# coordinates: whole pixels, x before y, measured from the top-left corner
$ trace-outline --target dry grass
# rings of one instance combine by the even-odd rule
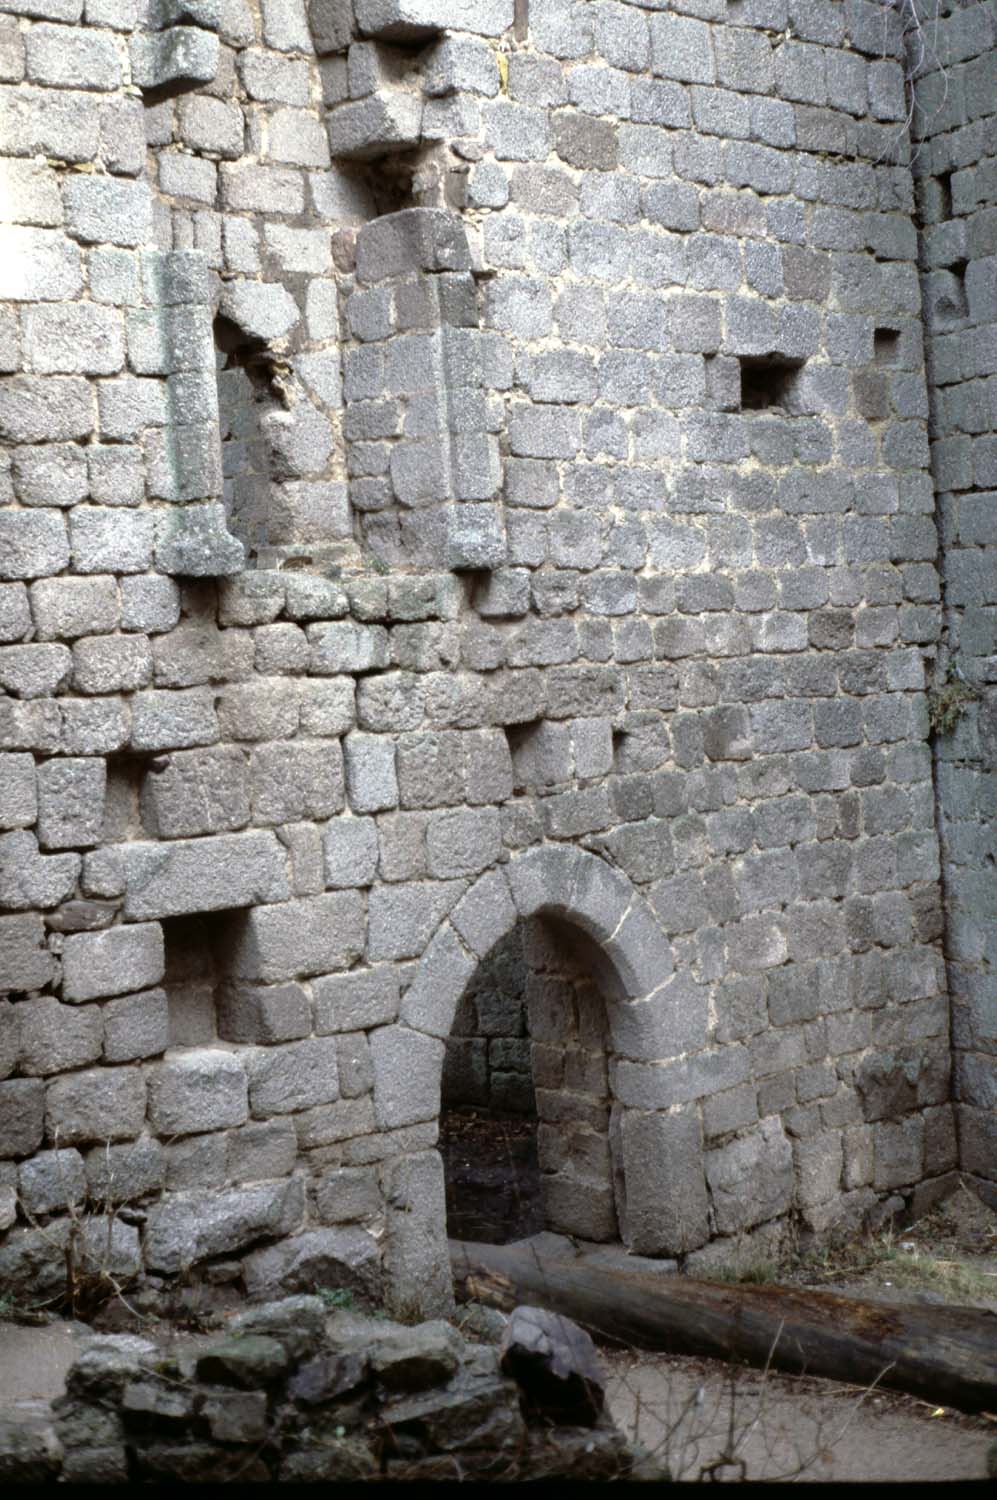
[[[939,1296],[948,1301],[976,1302],[997,1300],[997,1217],[964,1186],[954,1196],[904,1231],[891,1230],[859,1236],[845,1243],[802,1252],[789,1251],[781,1257],[736,1259],[727,1267],[710,1272],[713,1279],[737,1283],[787,1283],[829,1287],[859,1283]]]

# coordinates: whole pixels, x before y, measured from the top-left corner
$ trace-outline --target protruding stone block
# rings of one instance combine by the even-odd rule
[[[513,25],[513,0],[356,0],[355,9],[357,24],[362,33],[390,41],[413,42],[428,38],[446,29],[477,32],[484,35],[497,36]]]
[[[220,53],[218,36],[198,27],[175,26],[164,32],[133,36],[129,43],[133,81],[145,92],[180,92],[182,88],[191,88],[211,82],[217,72]]]
[[[150,1213],[145,1236],[145,1260],[149,1269],[173,1274],[206,1258],[236,1251],[261,1238],[273,1238],[288,1234],[300,1223],[304,1208],[303,1185],[297,1178],[278,1183],[227,1191],[208,1191],[169,1195]]]
[[[416,145],[419,141],[423,108],[422,97],[402,90],[387,88],[367,98],[342,104],[330,112],[327,123],[330,150],[333,157],[342,160],[373,160]]]
[[[456,215],[437,209],[411,208],[378,218],[363,228],[357,236],[356,254],[358,280],[368,284],[416,271],[465,271],[471,268],[470,254],[463,225]]]
[[[500,507],[483,501],[483,503],[460,503],[451,507],[448,514],[446,561],[448,566],[455,570],[489,570],[500,567],[507,559],[507,545]]]
[[[178,576],[201,577],[220,577],[238,573],[245,564],[245,547],[228,531],[224,508],[220,503],[210,502],[184,505],[163,511],[156,519],[156,565],[162,572]]]

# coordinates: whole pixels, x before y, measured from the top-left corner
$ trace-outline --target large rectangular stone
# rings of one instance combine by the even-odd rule
[[[131,1067],[93,1069],[56,1078],[48,1086],[46,1096],[46,1125],[49,1136],[67,1144],[84,1142],[97,1143],[130,1138],[139,1135],[145,1115],[146,1087],[142,1073]]]
[[[103,931],[73,934],[66,938],[63,950],[63,991],[65,999],[77,1002],[140,990],[158,983],[164,972],[164,945],[161,927],[155,922],[113,927]]]
[[[54,975],[55,961],[46,946],[46,935],[42,918],[35,914],[0,916],[0,993],[23,992],[43,988]]]
[[[365,934],[365,902],[360,892],[338,890],[277,905],[259,905],[234,924],[229,941],[228,963],[232,976],[268,983],[348,968],[363,954]]]
[[[257,1050],[249,1062],[250,1099],[253,1115],[257,1118],[266,1118],[275,1114],[285,1114],[336,1102],[340,1092],[337,1062],[337,1041],[332,1038],[313,1038]]]
[[[143,779],[140,801],[143,824],[149,833],[167,839],[231,831],[244,827],[250,820],[246,757],[238,747],[227,746],[198,750],[182,751],[157,759]]]
[[[286,854],[275,835],[267,830],[199,839],[167,846],[157,843],[135,842],[120,846],[125,885],[124,913],[127,917],[150,918],[245,907],[260,903],[286,900],[291,895],[286,866]]]
[[[315,1030],[320,1034],[365,1030],[392,1022],[398,1018],[400,984],[398,974],[391,965],[379,968],[323,977],[314,981],[312,987],[315,1004]]]
[[[195,1134],[242,1125],[248,1118],[247,1078],[241,1060],[230,1052],[209,1048],[202,1048],[183,1052],[152,1067],[148,1072],[150,1121],[157,1134],[171,1137]]]

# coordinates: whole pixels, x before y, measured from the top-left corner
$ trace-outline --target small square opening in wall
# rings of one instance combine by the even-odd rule
[[[898,330],[887,328],[875,328],[873,339],[873,346],[874,362],[879,365],[892,366],[897,364],[900,351],[900,334]]]
[[[787,411],[791,409],[796,380],[802,367],[802,361],[793,361],[771,355],[763,356],[741,356],[740,361],[740,407],[742,411],[768,410]]]
[[[939,201],[939,220],[944,222],[952,219],[953,215],[952,171],[948,170],[938,174],[936,179]]]

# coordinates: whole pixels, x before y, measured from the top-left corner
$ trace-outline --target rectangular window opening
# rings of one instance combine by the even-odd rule
[[[938,174],[936,179],[940,197],[940,218],[942,222],[950,220],[953,216],[952,171],[948,170]]]
[[[891,366],[897,363],[900,350],[900,334],[898,330],[887,328],[875,328],[873,339],[874,362],[879,365]]]
[[[757,357],[741,356],[740,361],[741,394],[740,407],[742,411],[779,411],[788,412],[791,408],[796,381],[803,363],[769,355]]]

